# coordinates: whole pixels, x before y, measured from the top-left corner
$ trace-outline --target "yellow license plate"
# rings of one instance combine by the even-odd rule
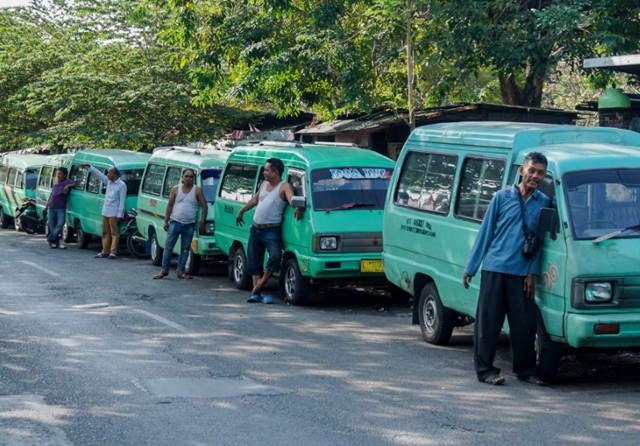
[[[384,272],[384,269],[382,260],[361,260],[360,272],[364,272],[377,273]]]

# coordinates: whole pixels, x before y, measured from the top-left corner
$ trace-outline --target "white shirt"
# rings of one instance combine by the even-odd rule
[[[124,207],[127,194],[127,188],[126,183],[119,178],[114,181],[110,181],[106,175],[94,167],[89,165],[89,170],[95,175],[104,183],[106,184],[106,189],[104,203],[102,213],[103,217],[114,217],[123,218],[124,214]]]

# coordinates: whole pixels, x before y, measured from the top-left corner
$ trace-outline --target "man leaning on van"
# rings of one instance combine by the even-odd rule
[[[82,164],[81,167],[86,168],[102,182],[106,185],[106,189],[102,214],[102,251],[94,257],[101,258],[116,259],[119,240],[119,228],[120,222],[124,215],[124,207],[127,194],[127,187],[125,182],[120,179],[120,171],[115,167],[109,168],[106,175],[94,167],[87,164]]]

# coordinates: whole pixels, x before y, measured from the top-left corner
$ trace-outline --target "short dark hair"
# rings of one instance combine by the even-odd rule
[[[115,174],[116,174],[119,179],[120,175],[121,177],[119,169],[117,167],[113,166],[109,168],[109,170],[113,170]]]
[[[184,175],[187,171],[191,171],[194,177],[198,174],[196,173],[195,169],[191,168],[185,168],[182,174],[184,177]]]
[[[58,171],[64,174],[66,178],[67,175],[68,177],[68,169],[65,167],[60,167],[59,166]]]
[[[278,158],[274,158],[267,159],[267,163],[269,163],[273,169],[277,171],[278,172],[280,176],[282,176],[284,171],[284,163]]]
[[[543,164],[546,166],[548,165],[548,161],[545,155],[539,152],[529,152],[525,157],[525,162],[530,161],[535,164]]]

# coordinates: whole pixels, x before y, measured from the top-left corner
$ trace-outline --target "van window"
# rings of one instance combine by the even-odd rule
[[[101,191],[102,182],[101,181],[95,174],[91,173],[90,172],[88,180],[86,191],[95,194],[99,194]]]
[[[27,191],[28,190],[35,190],[37,186],[38,174],[37,170],[32,169],[28,169],[25,174],[25,179],[26,177],[25,183]]]
[[[0,167],[0,183],[5,183],[7,182],[8,170],[9,169],[8,166],[4,165]]]
[[[293,192],[294,196],[306,196],[305,183],[305,172],[302,170],[292,168],[288,170],[287,177],[287,182],[291,185]]]
[[[221,169],[204,169],[200,174],[202,191],[206,202],[210,203],[214,203],[216,194],[217,187],[219,182],[221,173]]]
[[[571,225],[575,238],[580,239],[595,238],[621,229],[640,224],[640,169],[609,169],[605,170],[573,172],[565,174],[563,183],[567,200]],[[640,233],[636,230],[627,230],[618,237],[638,237]]]
[[[177,185],[181,184],[182,168],[178,167],[169,167],[167,173],[164,183],[162,197],[168,198],[170,194],[172,188]]]
[[[317,169],[311,171],[311,192],[314,211],[359,208],[364,208],[376,210],[384,208],[384,203],[392,172],[392,168],[364,167],[338,167]]]
[[[120,179],[126,183],[127,189],[127,195],[138,195],[142,178],[145,169],[127,169],[125,170],[120,170]]]
[[[82,168],[78,166],[73,166],[71,171],[70,178],[75,181],[76,185],[75,190],[84,190],[87,182],[88,170],[87,168]]]
[[[16,176],[15,189],[20,189],[21,191],[24,187],[23,186],[23,179],[24,173],[22,170],[18,170],[20,171],[17,171]]]
[[[144,177],[144,182],[142,188],[142,192],[147,194],[159,196],[161,192],[162,188],[163,180],[166,168],[165,166],[156,164],[150,164],[147,169],[146,173]]]
[[[503,181],[505,170],[505,161],[501,159],[475,158],[470,158],[465,159],[459,186],[455,215],[462,218],[480,222],[483,218],[486,212],[490,202],[494,195],[501,187]]]
[[[17,170],[14,168],[9,168],[7,182],[9,186],[13,186],[17,175]]]
[[[38,185],[39,187],[50,188],[51,186],[53,175],[53,170],[54,170],[52,166],[43,166],[41,170],[40,176],[38,181]]]
[[[394,198],[394,204],[442,214],[448,214],[450,207],[453,186],[458,158],[454,155],[435,154],[420,152],[410,152],[405,159]]]
[[[220,198],[245,203],[249,201],[252,197],[258,171],[258,166],[252,165],[230,164],[226,169],[222,184],[220,191]]]

